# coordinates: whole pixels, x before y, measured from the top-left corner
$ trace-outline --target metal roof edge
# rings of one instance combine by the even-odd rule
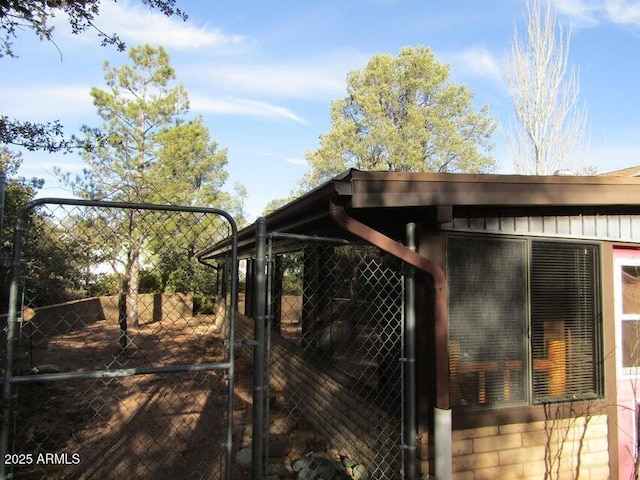
[[[640,185],[640,177],[608,174],[592,175],[534,175],[512,174],[480,173],[456,173],[434,172],[411,172],[367,171],[352,169],[348,171],[350,179],[354,181],[377,181],[381,180],[390,181],[446,182],[457,183],[461,182],[492,183],[553,184],[570,184],[574,183],[597,184],[635,184]]]
[[[307,225],[330,218],[329,211],[331,200],[338,196],[348,201],[348,207],[354,209],[422,207],[437,206],[493,206],[515,207],[532,206],[608,206],[617,205],[640,206],[640,177],[590,176],[546,176],[454,173],[367,171],[349,169],[265,216],[268,230],[284,232],[302,229]],[[254,222],[238,232],[239,246],[249,245],[254,241],[256,226]],[[206,251],[215,252],[215,246]]]
[[[268,231],[287,231],[294,225],[299,227],[305,223],[315,220],[320,216],[329,218],[329,207],[330,201],[335,195],[344,196],[349,196],[351,192],[350,182],[353,169],[349,169],[282,206],[265,216]],[[238,233],[238,243],[240,247],[252,243],[255,237],[256,227],[256,222],[242,228]],[[215,252],[225,247],[228,243],[223,241],[205,250],[201,256],[206,259],[215,256]]]

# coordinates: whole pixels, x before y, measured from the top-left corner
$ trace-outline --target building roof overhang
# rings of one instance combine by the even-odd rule
[[[393,238],[402,238],[406,223],[411,222],[435,226],[448,222],[457,216],[500,216],[608,214],[640,214],[640,178],[607,176],[548,176],[430,173],[384,172],[361,171],[351,169],[332,179],[266,216],[267,230],[310,235],[334,236],[346,233],[331,219],[330,208],[332,202],[342,203],[350,215]],[[255,238],[255,223],[239,231],[240,252],[250,250]]]

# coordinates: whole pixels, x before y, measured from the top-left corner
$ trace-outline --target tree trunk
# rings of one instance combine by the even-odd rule
[[[127,329],[127,302],[126,300],[128,288],[128,283],[126,279],[123,279],[122,285],[120,293],[118,299],[118,322],[120,330],[120,335],[119,344],[122,351],[126,350],[129,342],[128,334]]]
[[[140,270],[140,259],[141,241],[137,225],[137,211],[132,211],[130,215],[129,236],[129,244],[128,261],[126,274],[127,280],[127,317],[129,325],[137,328],[139,325],[139,308],[138,293]]]
[[[131,257],[131,262],[129,272],[127,296],[127,316],[129,325],[137,328],[139,325],[139,297],[138,293],[140,270],[140,248],[135,241],[130,253]]]

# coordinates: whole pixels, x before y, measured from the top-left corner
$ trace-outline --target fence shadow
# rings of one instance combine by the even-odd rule
[[[226,434],[228,383],[221,371],[169,373],[112,378],[81,379],[31,383],[18,387],[20,402],[16,409],[15,451],[40,453],[79,454],[80,463],[76,465],[34,465],[13,471],[17,478],[96,478],[113,479],[129,477],[152,480],[158,479],[191,478],[219,479],[222,475]],[[36,334],[42,341],[26,342],[25,359],[42,369],[39,373],[87,371],[115,368],[126,368],[222,362],[227,360],[228,351],[222,335],[215,328],[216,316],[195,316],[158,315],[154,310],[140,327],[130,331],[130,344],[126,350],[121,349],[118,341],[120,333],[117,322],[98,300],[91,300],[71,305],[71,314],[61,315],[60,307],[39,310],[26,322],[23,335]],[[64,326],[53,330],[48,323]]]

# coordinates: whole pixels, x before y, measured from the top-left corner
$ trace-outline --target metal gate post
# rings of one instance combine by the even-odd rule
[[[232,233],[233,237],[232,246],[230,294],[229,328],[228,332],[229,346],[229,368],[227,372],[228,380],[227,413],[227,435],[225,444],[226,452],[226,463],[225,480],[232,480],[233,444],[233,432],[234,426],[233,422],[235,379],[235,334],[238,309],[239,271],[237,239],[238,236],[235,222],[229,217],[229,222],[232,227]]]
[[[415,274],[415,267],[405,263],[404,273],[404,352],[403,358],[404,366],[404,382],[403,417],[404,421],[403,428],[403,448],[404,480],[414,480],[416,476],[416,389],[415,378],[416,346],[415,331],[416,327]],[[414,252],[416,248],[415,239],[415,223],[409,223],[406,227],[406,235],[407,247]]]
[[[264,439],[264,421],[265,343],[266,297],[266,278],[265,274],[266,260],[266,220],[263,216],[256,221],[256,250],[254,288],[255,307],[254,314],[255,325],[254,336],[256,343],[254,349],[254,377],[253,400],[253,427],[252,448],[252,480],[260,480],[262,475]]]
[[[9,451],[9,439],[11,427],[11,414],[12,392],[11,379],[13,375],[13,354],[18,317],[17,311],[20,269],[22,235],[24,228],[24,221],[21,214],[18,218],[14,238],[12,268],[9,295],[9,306],[7,322],[7,336],[5,358],[5,372],[3,396],[4,407],[3,409],[2,430],[0,438],[0,453],[1,457],[0,476],[0,480],[5,480],[7,477],[6,467],[4,462],[5,456]]]

